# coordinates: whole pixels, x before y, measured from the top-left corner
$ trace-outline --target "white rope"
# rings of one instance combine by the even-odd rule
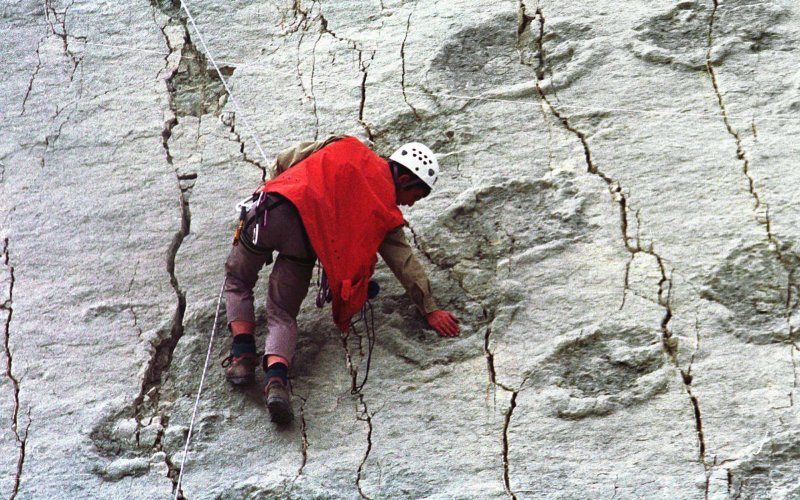
[[[185,12],[199,39],[207,57],[215,69],[219,77],[235,108],[237,115],[241,117],[242,123],[249,132],[257,148],[261,154],[264,160],[265,168],[270,162],[260,144],[254,130],[247,121],[245,116],[241,111],[241,109],[211,53],[206,44],[204,37],[197,27],[193,18],[184,0],[181,0],[181,6]]]
[[[191,419],[186,442],[184,447],[179,474],[175,489],[175,500],[179,498],[182,479],[188,449],[192,435],[204,383],[208,369],[214,338],[217,330],[221,303],[225,286],[227,279],[227,275],[221,287],[218,299],[214,322],[208,346],[206,358],[200,381]]]

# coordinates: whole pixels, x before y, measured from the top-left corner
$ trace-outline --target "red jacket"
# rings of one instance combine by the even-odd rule
[[[304,224],[310,243],[326,271],[333,295],[332,310],[335,323],[343,331],[347,330],[352,316],[362,308],[367,299],[368,282],[374,271],[377,260],[376,254],[387,233],[405,223],[396,203],[395,186],[387,163],[356,138],[348,137],[328,145],[265,184],[263,191],[281,194],[295,205]]]

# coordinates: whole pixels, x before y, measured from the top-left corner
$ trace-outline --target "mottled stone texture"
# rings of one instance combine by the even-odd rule
[[[381,295],[373,302],[377,337],[369,380],[359,395],[350,391],[365,376],[367,341],[362,332],[343,340],[328,315],[307,301],[301,313],[298,356],[292,374],[296,424],[281,430],[269,423],[259,388],[232,390],[218,365],[230,347],[226,332],[217,338],[180,493],[187,498],[799,498],[800,466],[797,400],[800,186],[800,8],[794,0],[564,1],[212,0],[190,2],[197,24],[242,110],[237,110],[176,0],[5,0],[0,7],[0,278],[0,493],[17,498],[169,498],[175,487],[236,215],[233,206],[260,182],[273,155],[293,142],[342,133],[359,136],[385,155],[404,140],[424,141],[440,154],[443,176],[433,195],[406,212],[411,236],[442,306],[458,314],[464,333],[456,340],[438,338],[426,325],[384,265],[378,268]]]

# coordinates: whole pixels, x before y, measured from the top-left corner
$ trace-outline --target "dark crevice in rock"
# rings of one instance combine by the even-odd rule
[[[303,9],[302,2],[296,0],[292,8],[294,16],[297,22],[290,32],[291,33],[300,31],[301,34],[298,40],[296,54],[296,70],[299,83],[304,95],[311,101],[315,124],[315,130],[314,139],[318,140],[320,131],[319,126],[320,120],[317,102],[314,87],[316,72],[316,65],[317,47],[323,35],[327,33],[326,28],[327,22],[321,14],[313,18],[311,16],[314,7],[319,5],[317,1],[313,0],[311,6],[307,9]],[[320,28],[312,49],[311,60],[311,74],[310,78],[309,89],[307,90],[303,81],[303,75],[301,69],[301,64],[305,59],[302,54],[302,45],[313,21],[320,19]]]
[[[20,116],[24,115],[26,111],[26,104],[32,90],[36,78],[41,68],[42,63],[40,51],[42,42],[47,38],[41,38],[37,44],[36,52],[37,62],[36,66],[33,71],[29,80],[28,84],[22,103]]]
[[[752,176],[749,170],[750,164],[745,151],[740,133],[733,128],[728,116],[725,104],[714,67],[711,58],[711,52],[713,48],[714,37],[713,33],[716,16],[719,5],[718,0],[712,0],[713,4],[713,8],[709,18],[707,40],[706,67],[712,83],[718,102],[724,123],[729,134],[734,138],[736,145],[736,157],[743,162],[742,168],[743,173],[747,179],[750,193],[754,200],[754,209],[758,209],[762,204],[760,196],[755,187],[755,180]]]
[[[140,340],[144,333],[138,323],[138,316],[135,309],[133,305],[134,300],[130,300],[131,305],[128,306],[128,310],[131,314],[133,319],[133,325],[136,329],[139,335]],[[135,282],[141,260],[137,260],[133,271],[132,276],[125,294],[129,299]]]
[[[268,170],[267,166],[263,165],[257,160],[249,157],[245,150],[245,143],[236,129],[236,118],[234,112],[228,112],[221,115],[220,118],[221,123],[227,126],[231,134],[239,145],[239,151],[242,155],[242,159],[246,162],[254,166],[260,170],[262,181],[266,180],[268,176]]]
[[[346,366],[350,375],[351,385],[350,394],[358,397],[358,403],[360,406],[360,410],[356,417],[357,420],[366,423],[368,428],[367,433],[367,448],[357,470],[356,485],[360,495],[363,498],[369,498],[362,489],[361,483],[364,473],[365,466],[372,448],[372,435],[373,429],[372,418],[372,414],[370,413],[363,394],[358,385],[358,367],[354,364],[351,351],[348,344],[349,334],[356,330],[352,329],[346,334],[342,334],[341,337],[346,359]],[[304,441],[307,436],[304,435]]]
[[[484,352],[487,362],[487,366],[490,384],[496,385],[496,370],[494,364],[494,356],[490,349],[490,342],[492,331],[491,326],[486,329],[484,340]]]
[[[184,19],[178,17],[179,5],[162,2],[153,6],[172,14],[171,22],[181,24],[184,32],[184,43],[178,47],[171,46],[165,27],[161,29],[170,53],[165,59],[165,65],[170,66],[169,58],[176,53],[181,54],[181,59],[165,80],[169,99],[170,116],[165,121],[161,134],[162,144],[167,164],[174,169],[178,193],[180,216],[180,226],[174,234],[166,253],[166,269],[170,279],[170,284],[176,294],[176,305],[168,331],[159,332],[159,340],[152,347],[152,353],[145,370],[139,394],[134,400],[132,407],[133,416],[137,423],[136,438],[137,447],[142,445],[140,441],[140,434],[143,428],[152,424],[157,420],[161,425],[154,439],[150,444],[154,452],[164,451],[164,430],[168,427],[170,418],[168,414],[162,414],[161,401],[162,386],[173,360],[174,351],[184,332],[184,319],[187,303],[186,292],[181,288],[176,272],[176,263],[177,255],[185,238],[189,235],[191,227],[190,195],[198,176],[195,172],[181,172],[174,165],[170,145],[173,129],[179,122],[179,116],[191,113],[192,107],[183,106],[179,101],[180,93],[187,77],[184,73],[191,73],[192,69],[185,64],[182,55],[187,54],[196,59],[199,53],[192,44]],[[177,487],[179,467],[166,458],[168,477],[173,481],[173,490]],[[199,64],[205,67],[205,60],[200,58]],[[183,499],[183,493],[178,491],[178,497]]]
[[[789,341],[792,350],[791,355],[794,373],[793,389],[790,393],[790,404],[793,405],[794,392],[797,386],[797,372],[794,352],[798,347],[794,337],[792,322],[793,315],[798,305],[791,302],[792,291],[798,287],[793,278],[800,264],[800,257],[792,252],[787,251],[787,247],[773,232],[770,208],[756,188],[756,182],[751,172],[751,164],[743,141],[742,134],[734,127],[728,114],[726,104],[712,58],[712,51],[714,47],[714,33],[718,10],[721,2],[717,0],[713,0],[713,7],[709,16],[708,25],[705,67],[712,84],[726,130],[734,140],[736,147],[736,157],[742,164],[742,172],[747,181],[749,192],[753,200],[754,219],[764,227],[766,238],[778,261],[789,270],[789,275],[786,306],[786,320],[789,333]],[[757,135],[754,121],[751,128],[755,139]]]
[[[516,407],[516,401],[519,391],[512,392],[509,408],[506,410],[503,432],[503,438],[502,442],[503,448],[503,473],[504,487],[507,494],[512,499],[516,500],[517,498],[511,487],[510,480],[509,447],[509,429],[511,420],[514,410]]]
[[[72,50],[69,45],[69,40],[73,39],[84,43],[88,41],[88,37],[69,35],[67,28],[67,14],[69,9],[75,4],[75,0],[65,7],[63,11],[59,13],[49,0],[45,0],[44,4],[45,10],[45,19],[51,33],[61,39],[64,53],[69,57],[72,64],[72,68],[70,77],[70,81],[73,81],[78,68],[83,60],[83,55],[77,56]],[[56,24],[60,28],[60,32],[57,28]]]
[[[27,440],[31,423],[30,406],[27,411],[27,421],[24,430],[20,430],[20,381],[14,374],[13,367],[14,356],[10,345],[11,325],[13,314],[13,295],[15,282],[14,267],[10,265],[9,238],[3,240],[2,261],[8,272],[9,282],[6,300],[0,306],[0,311],[5,311],[5,317],[3,344],[6,368],[5,375],[11,383],[14,404],[11,417],[11,430],[14,435],[18,451],[18,455],[12,491],[10,499],[14,499],[18,493],[26,456]]]
[[[433,265],[438,267],[438,264],[434,260],[431,255],[422,245],[421,241],[413,227],[410,223],[406,222],[405,227],[408,228],[412,235],[412,242],[415,248]]]
[[[366,102],[367,88],[367,83],[369,64],[375,57],[376,52],[372,51],[371,55],[368,61],[363,58],[363,53],[359,48],[359,67],[362,74],[362,79],[360,88],[361,94],[361,98],[359,106],[358,119],[359,122],[364,128],[370,141],[374,143],[375,137],[370,126],[364,119],[364,114]]]
[[[55,112],[48,123],[47,130],[48,131],[44,141],[45,145],[45,153],[52,147],[54,147],[60,138],[62,132],[65,125],[70,122],[77,106],[78,100],[75,100],[63,106],[56,104]],[[60,122],[57,129],[52,133],[50,133],[57,121],[67,109],[71,109],[64,120]]]
[[[316,55],[317,47],[324,33],[320,32],[314,44],[312,52],[312,67],[310,81],[310,96],[312,103],[313,111],[315,119],[314,138],[315,141],[319,140],[320,130],[320,119],[319,115],[316,94],[315,96],[314,84],[316,72]]]
[[[629,237],[628,204],[628,199],[619,183],[600,170],[593,161],[588,141],[585,133],[573,126],[568,118],[561,114],[558,110],[550,101],[537,83],[537,92],[548,108],[567,130],[575,134],[581,142],[587,164],[587,169],[589,173],[598,177],[607,184],[607,188],[614,202],[618,204],[620,215],[620,227],[624,246],[631,255],[645,254],[655,259],[660,276],[658,291],[658,303],[665,311],[661,324],[662,335],[665,351],[672,359],[675,355],[675,346],[669,326],[673,313],[671,306],[671,295],[672,285],[671,280],[667,275],[665,263],[663,257],[655,251],[653,242],[646,246],[640,241]]]
[[[349,332],[345,334],[341,334],[341,339],[345,355],[346,365],[351,381],[351,388],[350,390],[351,394],[358,394],[358,368],[353,361],[353,357],[348,344]]]
[[[630,254],[628,260],[626,264],[625,269],[623,276],[623,295],[622,300],[620,306],[618,310],[621,311],[623,310],[626,304],[628,294],[630,290],[630,268],[633,263],[635,258],[635,254]]]
[[[406,83],[405,79],[406,75],[405,56],[405,48],[410,30],[411,19],[414,13],[417,4],[407,18],[406,29],[403,41],[401,45],[400,53],[401,59],[401,84],[404,101],[412,111],[416,120],[419,121],[422,119],[417,110],[411,103],[408,98],[406,91]]]
[[[693,394],[690,383],[685,383],[686,390],[690,397],[695,418],[696,431],[699,443],[699,460],[703,463],[705,467],[708,467],[705,458],[705,452],[706,450],[704,437],[702,415],[698,398]]]
[[[318,43],[323,35],[328,35],[340,42],[345,43],[348,48],[357,53],[358,67],[361,74],[360,91],[360,100],[358,114],[358,122],[364,129],[370,141],[375,141],[375,135],[370,126],[364,119],[366,102],[367,82],[369,66],[377,53],[373,50],[369,58],[365,57],[364,51],[357,41],[340,36],[329,27],[329,22],[321,12],[314,13],[314,8],[321,5],[317,1],[313,0],[310,7],[304,8],[301,0],[295,0],[292,6],[292,12],[296,22],[288,33],[302,32],[298,41],[297,50],[297,73],[303,93],[312,103],[312,108],[315,119],[315,139],[319,138],[319,125],[320,121],[314,87],[314,82],[316,70],[316,52]],[[304,58],[301,57],[301,47],[307,33],[314,22],[319,22],[319,33],[312,50],[312,70],[309,90],[306,89],[302,79],[302,73],[300,65]]]
[[[747,151],[744,146],[742,135],[733,125],[728,114],[725,101],[711,55],[714,45],[714,32],[717,13],[720,6],[719,0],[713,0],[713,8],[709,16],[707,39],[707,46],[705,66],[710,78],[720,110],[721,117],[728,133],[734,140],[736,147],[736,158],[742,162],[742,172],[747,181],[749,192],[753,200],[756,221],[763,226],[768,240],[781,262],[792,268],[797,266],[797,257],[793,255],[784,255],[784,246],[772,231],[772,222],[770,212],[770,208],[756,188],[756,181],[751,172],[751,165]]]
[[[530,16],[527,12],[527,6],[524,1],[519,1],[518,9],[519,11],[519,18],[517,32],[518,37],[519,37],[528,30],[531,23],[535,20],[537,16]],[[539,8],[536,9],[536,14],[539,14]]]
[[[341,37],[329,28],[328,21],[321,12],[318,17],[319,17],[321,33],[328,34],[338,41],[346,43],[349,48],[357,53],[359,71],[362,75],[360,86],[360,94],[361,98],[359,103],[358,120],[365,130],[370,141],[374,142],[375,136],[370,126],[364,119],[364,115],[366,103],[367,81],[369,67],[377,52],[372,49],[369,59],[366,58],[363,50],[357,41],[343,37]]]
[[[306,88],[303,78],[303,73],[301,67],[305,59],[302,53],[302,46],[311,23],[310,15],[317,2],[312,0],[312,5],[308,10],[303,9],[301,2],[295,1],[293,8],[293,15],[298,22],[289,33],[301,32],[296,47],[296,71],[300,87],[305,97],[311,101],[315,117],[315,141],[318,136],[319,120],[317,108],[316,98],[314,94],[314,79],[316,63],[316,51],[317,45],[323,34],[321,29],[312,49],[312,70],[310,86],[310,93]]]
[[[365,401],[363,394],[359,394],[359,402],[361,405],[362,409],[361,413],[357,416],[357,420],[367,423],[368,428],[367,439],[367,448],[358,469],[356,484],[359,492],[362,498],[369,499],[362,489],[361,482],[364,473],[364,469],[372,448],[372,434],[373,430],[372,417]]]
[[[564,128],[575,135],[582,145],[588,172],[602,180],[606,185],[613,201],[619,206],[621,235],[625,249],[633,256],[643,254],[654,258],[660,276],[657,295],[659,305],[664,311],[660,327],[662,334],[662,346],[665,354],[679,371],[684,375],[677,358],[677,345],[669,326],[673,316],[672,303],[672,278],[668,276],[664,259],[655,249],[653,243],[643,244],[638,234],[641,224],[637,214],[637,235],[635,239],[630,236],[629,212],[630,208],[628,196],[618,182],[605,173],[595,164],[586,134],[571,123],[569,118],[562,114],[547,96],[538,81],[538,70],[537,72],[536,91],[539,97]],[[707,468],[705,457],[706,448],[703,431],[702,415],[699,400],[692,390],[690,373],[686,373],[683,377],[685,389],[692,405],[699,448],[699,461]],[[540,8],[535,14],[540,18],[540,31],[537,46],[541,46],[545,31],[544,26],[544,16]],[[523,61],[523,64],[532,65],[532,63]],[[625,276],[626,283],[630,276]]]
[[[293,0],[292,9],[292,14],[296,22],[295,25],[287,34],[291,33],[296,32],[301,29],[305,29],[307,27],[309,14],[310,10],[303,9],[302,0]],[[314,0],[312,3],[312,7],[316,3]]]
[[[516,398],[518,394],[524,387],[528,379],[527,375],[516,390],[499,381],[496,367],[494,354],[491,349],[491,344],[493,332],[492,324],[496,316],[496,309],[492,306],[487,306],[483,299],[471,291],[464,282],[465,276],[449,266],[443,266],[434,260],[431,254],[424,247],[420,238],[412,226],[407,222],[406,226],[411,231],[413,245],[431,264],[439,268],[446,269],[450,277],[455,280],[459,287],[470,300],[480,305],[483,311],[483,316],[488,324],[484,333],[484,339],[483,348],[486,361],[489,384],[487,390],[499,388],[512,394],[510,404],[506,412],[502,440],[503,470],[504,489],[510,497],[516,500],[516,495],[510,490],[510,475],[508,453],[508,432],[511,416],[516,406]],[[511,238],[510,252],[513,253],[514,239]]]

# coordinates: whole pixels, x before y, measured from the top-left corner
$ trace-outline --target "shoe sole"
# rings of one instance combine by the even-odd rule
[[[280,424],[287,424],[293,421],[293,412],[290,405],[286,401],[281,398],[270,398],[267,402],[267,407],[273,422]]]

